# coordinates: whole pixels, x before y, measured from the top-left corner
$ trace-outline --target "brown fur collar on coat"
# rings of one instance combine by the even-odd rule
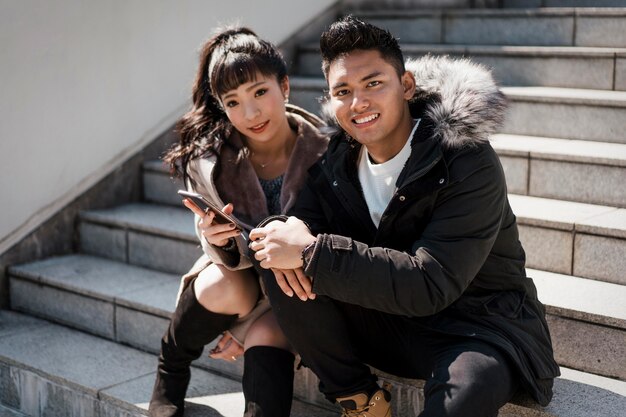
[[[248,159],[244,159],[240,163],[236,163],[237,156],[236,151],[230,147],[222,147],[214,174],[215,186],[219,195],[223,201],[233,203],[235,211],[235,216],[249,227],[253,227],[269,215],[265,196],[253,167]],[[307,171],[325,151],[328,143],[328,137],[317,130],[325,125],[318,117],[295,106],[288,105],[287,110],[289,125],[297,132],[296,142],[283,178],[280,200],[282,214],[294,205],[296,198],[306,179]],[[236,148],[240,148],[243,144],[240,134],[235,130],[228,139]]]
[[[415,75],[417,89],[409,104],[414,117],[426,117],[432,120],[434,129],[433,137],[440,142],[443,148],[449,149],[458,148],[486,141],[502,126],[507,106],[506,99],[496,84],[489,70],[484,66],[465,59],[452,59],[448,57],[439,57],[425,56],[420,58],[407,60],[405,67]],[[322,114],[329,124],[338,125],[327,101],[322,107]]]

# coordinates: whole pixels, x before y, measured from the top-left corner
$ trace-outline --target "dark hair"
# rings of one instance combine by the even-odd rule
[[[326,31],[322,33],[320,40],[320,48],[322,59],[322,71],[327,78],[330,65],[334,60],[355,50],[375,50],[379,51],[383,59],[395,68],[400,77],[405,71],[404,60],[403,55],[397,40],[390,32],[363,21],[350,15],[332,24]]]
[[[232,146],[227,139],[233,128],[220,104],[219,97],[242,84],[254,81],[258,73],[268,77],[275,76],[280,83],[287,75],[286,64],[279,50],[272,44],[259,38],[252,30],[244,27],[224,29],[209,39],[203,46],[200,53],[200,63],[192,90],[192,108],[177,122],[176,129],[180,136],[179,141],[164,155],[163,160],[168,163],[173,174],[181,174],[184,180],[188,179],[187,166],[192,159],[212,154],[219,154],[219,150],[222,145]],[[239,149],[239,160],[247,155],[247,148]]]

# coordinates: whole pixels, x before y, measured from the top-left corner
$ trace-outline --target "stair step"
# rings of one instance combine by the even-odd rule
[[[518,46],[489,46],[425,44],[404,44],[400,46],[406,58],[415,58],[427,55],[447,55],[455,57],[466,56],[493,69],[494,78],[502,85],[519,86],[540,86],[610,90],[626,85],[626,71],[625,58],[620,56],[626,52],[625,48]],[[300,49],[298,56],[297,73],[302,76],[322,76],[321,61],[318,44],[307,44]]]
[[[160,341],[175,307],[175,301],[180,282],[180,276],[160,272],[102,258],[79,254],[51,258],[27,264],[10,267],[10,293],[12,309],[30,314],[154,353],[160,352]],[[239,362],[234,364],[208,359],[208,352],[216,345],[214,341],[205,348],[204,354],[197,362],[197,366],[239,378],[244,370]]]
[[[113,340],[131,344],[137,347],[156,350],[166,322],[174,308],[180,279],[178,275],[168,274],[89,255],[67,255],[11,267],[8,273],[13,277],[10,288],[11,305],[13,309],[22,311],[77,328]]]
[[[626,181],[626,144],[621,144],[504,134],[496,134],[491,137],[491,144],[497,152],[503,165],[507,181],[507,186],[510,193],[566,200],[586,203],[611,205],[626,208],[626,189],[622,186]],[[168,204],[168,199],[176,199],[176,205],[180,208],[180,200],[171,185],[172,181],[165,168],[159,161],[150,161],[149,165],[160,168],[153,171],[153,178],[150,183],[144,182],[151,190],[152,201]]]
[[[519,223],[520,239],[526,251],[528,267],[553,272],[611,282],[626,286],[626,278],[623,273],[626,267],[626,210],[612,207],[562,201],[536,197],[509,194],[509,200]]]
[[[509,100],[510,106],[502,132],[511,134],[618,143],[626,143],[626,91],[587,90],[550,87],[503,87],[502,90]],[[319,101],[328,87],[323,78],[294,76],[290,78],[293,102],[313,112],[319,112]]]
[[[71,255],[10,267],[10,294],[13,309],[72,326],[79,329],[155,353],[160,350],[160,340],[174,307],[179,280],[177,276],[157,272],[113,261],[85,255]],[[626,379],[626,371],[614,362],[626,356],[626,306],[621,302],[626,296],[626,286],[533,270],[528,271],[537,284],[540,299],[546,304],[551,321],[559,335],[553,339],[562,364],[598,374]],[[205,355],[198,363],[201,367],[240,377],[242,369],[226,362],[209,360]],[[583,334],[593,334],[603,337],[581,338]],[[602,362],[595,363],[598,357]],[[585,355],[579,354],[584,349]]]
[[[626,398],[626,382],[600,376],[564,367],[560,367],[561,375],[561,379],[572,381],[595,386],[620,395]]]
[[[12,312],[0,310],[0,370],[5,377],[0,378],[0,392],[11,394],[0,396],[1,403],[28,415],[67,415],[73,417],[136,415],[145,415],[155,375],[156,356],[60,326]],[[522,397],[507,405],[499,412],[501,417],[514,415],[553,416],[618,416],[624,410],[626,383],[564,369],[564,377],[555,380],[555,395],[551,404],[545,409]],[[187,400],[189,415],[217,412],[224,416],[241,416],[243,407],[243,397],[239,382],[204,371],[194,367]],[[388,378],[383,379],[391,379],[393,383],[394,408],[398,417],[413,415],[423,406],[422,381]],[[295,400],[292,416],[331,416],[337,413]]]
[[[622,208],[626,207],[626,189],[622,186],[626,181],[626,144],[620,144],[505,134],[496,134],[491,137],[491,144],[497,152],[503,165],[507,181],[507,186],[510,193],[594,204],[612,205]],[[167,188],[173,183],[164,167],[161,171],[154,171],[154,176],[150,184],[152,200],[165,204],[173,192]],[[160,165],[159,161],[151,161],[151,165]],[[180,207],[180,200],[175,203]]]
[[[81,252],[168,272],[181,274],[187,271],[202,253],[194,230],[192,213],[186,208],[152,204],[137,203],[120,206],[110,209],[88,211],[81,213],[79,227]]]
[[[0,417],[28,417],[27,415],[15,410],[11,408],[4,407],[0,405]]]
[[[143,165],[144,199],[149,202],[155,202],[153,203],[172,205],[181,208],[181,199],[177,192],[180,189],[185,189],[181,179],[172,179],[168,169],[162,161],[154,160],[156,161],[146,161]]]
[[[551,403],[545,408],[539,407],[527,398],[516,403],[510,403],[501,409],[499,416],[503,417],[534,416],[566,416],[570,417],[579,416],[618,417],[623,416],[623,411],[626,407],[626,398],[623,393],[626,389],[626,383],[620,381],[616,383],[603,378],[604,382],[611,388],[606,388],[601,385],[592,385],[591,381],[599,382],[582,373],[574,372],[561,368],[564,376],[556,379],[554,385],[554,396]],[[534,413],[529,412],[529,407]]]
[[[419,10],[417,5],[414,10],[375,10],[367,12],[357,12],[358,16],[378,26],[386,28],[403,42],[456,44],[460,43],[482,45],[530,45],[553,46],[593,46],[626,47],[626,34],[623,29],[626,21],[626,4],[621,3],[621,8],[601,9],[550,8],[532,9],[489,9]]]
[[[624,208],[626,204],[626,144],[620,144],[502,134],[491,136],[491,144],[497,152],[503,165],[507,181],[507,186],[510,193],[596,204],[612,205]]]
[[[518,218],[521,239],[526,250],[528,267],[559,273],[606,281],[626,285],[623,271],[626,266],[626,209],[616,207],[564,201],[538,197],[510,194],[509,199]],[[147,204],[133,204],[109,210],[84,213],[82,218],[97,220],[99,224],[81,222],[81,246],[85,252],[162,271],[183,274],[190,268],[201,253],[192,231],[191,215],[187,210]],[[190,224],[173,232],[171,212],[181,217],[177,224]],[[128,256],[112,256],[120,253]]]
[[[575,7],[579,8],[588,7],[594,8],[617,7],[626,7],[626,0],[502,0],[502,7],[507,8],[518,8],[541,7]]]
[[[561,365],[626,381],[626,369],[623,365],[623,359],[626,355],[626,303],[626,286],[529,269],[527,273],[534,280],[541,301],[546,305],[547,319],[551,333],[556,360]]]
[[[0,311],[0,376],[0,392],[10,395],[0,395],[2,404],[27,415],[65,415],[71,417],[107,417],[147,415],[147,408],[154,382],[157,359],[154,355],[67,328],[7,311]],[[186,415],[194,416],[207,415],[218,415],[226,417],[238,417],[243,414],[244,402],[240,382],[193,367],[191,383],[188,392],[189,411]],[[294,400],[292,415],[299,417],[314,415],[328,417],[336,414],[319,407]]]
[[[616,328],[626,331],[626,304],[622,302],[626,299],[626,286],[594,280],[587,279],[569,275],[559,274],[529,268],[526,273],[533,279],[538,290],[540,300],[545,304],[548,313],[562,317],[599,324]],[[564,289],[568,290],[564,294]]]
[[[505,87],[501,89],[509,100],[511,105],[502,132],[524,135],[609,142],[614,143],[626,143],[626,92],[618,91],[588,90],[541,87]]]

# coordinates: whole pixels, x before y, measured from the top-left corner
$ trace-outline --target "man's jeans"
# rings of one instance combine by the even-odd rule
[[[314,300],[302,301],[296,297],[289,297],[284,294],[270,271],[264,271],[263,276],[265,288],[280,326],[304,362],[320,378],[320,389],[330,401],[364,391],[369,393],[377,389],[376,378],[365,363],[385,372],[402,377],[426,380],[424,391],[425,398],[424,411],[419,416],[453,416],[475,417],[496,416],[499,408],[511,399],[518,385],[513,368],[499,351],[484,342],[438,333],[425,328],[416,320],[336,301],[321,295]]]

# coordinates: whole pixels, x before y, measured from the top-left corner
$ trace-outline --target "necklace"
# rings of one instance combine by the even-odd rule
[[[282,161],[283,156],[279,155],[273,159],[271,158],[264,163],[260,162],[254,159],[256,155],[252,150],[250,154],[250,159],[253,164],[257,166],[262,170],[273,165],[275,166],[277,162]],[[283,152],[284,151],[288,158],[295,143],[296,136],[295,132],[291,131],[290,136],[285,143],[286,149],[283,148]]]
[[[261,169],[265,169],[266,167],[270,165],[271,161],[267,161],[266,163],[262,163],[257,161],[252,160],[252,157],[256,154],[252,153],[251,155],[251,159],[253,163],[260,167]]]

